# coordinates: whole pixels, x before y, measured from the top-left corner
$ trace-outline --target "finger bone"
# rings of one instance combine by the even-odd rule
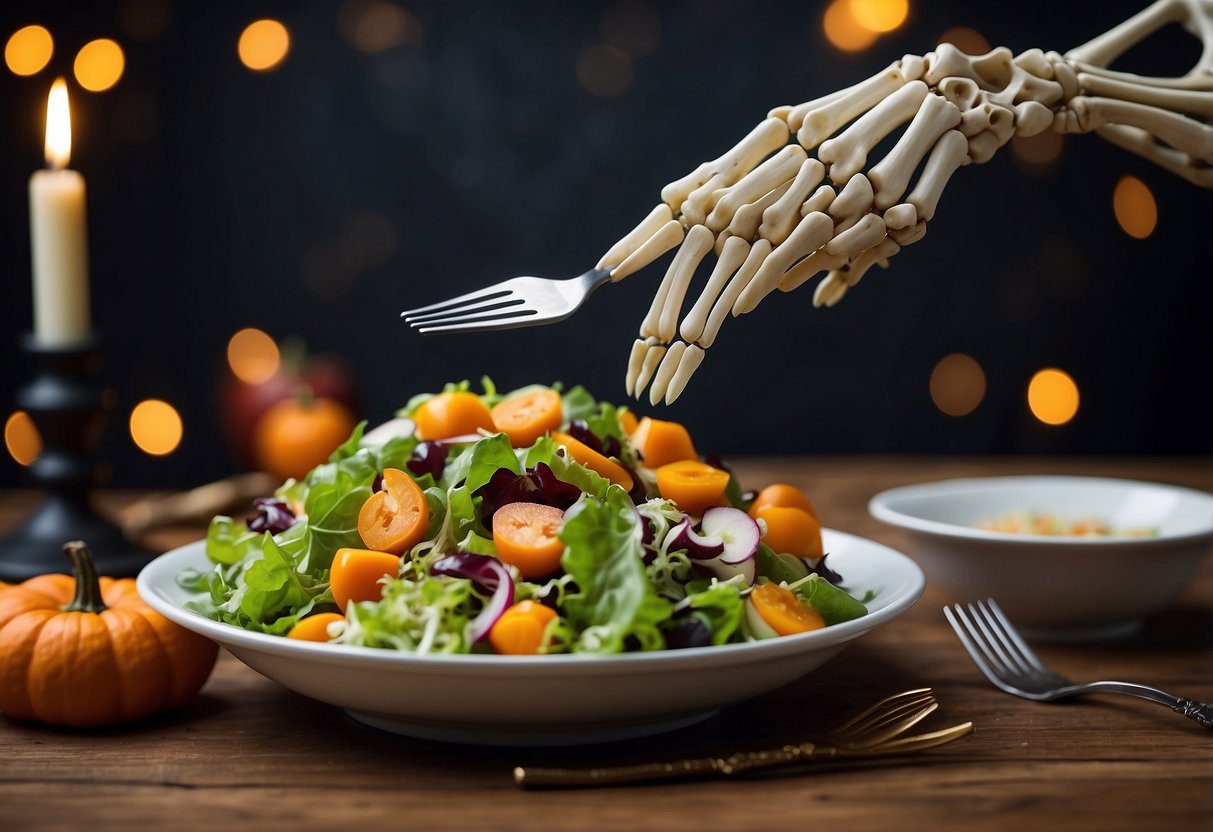
[[[917,221],[917,212],[915,206],[909,203],[901,203],[886,210],[883,215],[886,226],[891,232],[914,225]]]
[[[701,294],[692,308],[682,322],[679,330],[681,337],[689,343],[697,341],[702,334],[713,304],[731,276],[735,274],[745,261],[750,251],[750,244],[739,237],[729,237],[722,249],[717,262]]]
[[[647,338],[638,338],[633,344],[629,358],[625,382],[625,392],[630,397],[634,394],[635,382],[639,375],[646,354],[652,344],[656,343],[655,339]]]
[[[724,173],[715,173],[705,183],[693,191],[681,205],[678,210],[684,223],[688,225],[703,225],[706,221],[706,216],[714,206],[715,195],[720,192],[729,184]]]
[[[924,57],[907,53],[896,65],[902,78],[906,82],[921,79],[925,71],[926,66]]]
[[[849,288],[857,285],[869,269],[877,263],[882,263],[887,267],[887,259],[899,252],[901,247],[894,239],[886,236],[875,245],[851,257],[850,262],[838,272]]]
[[[895,231],[889,233],[889,236],[903,248],[921,240],[925,236],[927,224],[927,220],[922,219],[913,226]]]
[[[814,148],[823,140],[834,134],[839,128],[876,106],[905,84],[898,67],[894,64],[872,77],[849,89],[846,93],[806,112],[797,134],[797,140],[806,150]]]
[[[832,307],[840,301],[848,289],[847,285],[836,270],[831,270],[827,275],[818,285],[814,292],[813,303],[814,308],[827,307]]]
[[[671,262],[654,298],[649,311],[641,325],[641,333],[645,335],[655,335],[667,343],[674,339],[677,329],[677,319],[688,287],[700,262],[713,246],[715,236],[704,226],[693,226],[688,233],[685,240]]]
[[[684,235],[683,226],[676,220],[669,220],[655,234],[642,244],[611,272],[611,281],[617,282],[646,266],[682,242]]]
[[[636,227],[611,247],[596,264],[596,269],[616,266],[620,264],[673,218],[670,208],[666,204],[662,203],[655,207]]]
[[[676,212],[689,196],[716,175],[722,175],[721,183],[717,187],[730,185],[754,168],[763,159],[786,143],[789,136],[787,124],[780,118],[768,118],[759,124],[735,146],[715,160],[703,164],[687,176],[665,186],[661,193],[662,200]]]
[[[797,145],[788,145],[740,179],[737,183],[713,196],[714,207],[706,219],[706,224],[712,231],[719,231],[728,226],[736,211],[743,205],[751,203],[780,185],[793,179],[807,158],[805,151]]]
[[[695,344],[691,344],[686,347],[678,366],[666,389],[665,399],[667,404],[673,404],[685,389],[691,377],[702,363],[706,354],[705,350]]]
[[[816,159],[809,158],[804,161],[795,178],[783,195],[763,212],[761,225],[756,229],[759,235],[777,245],[785,241],[801,217],[800,208],[809,194],[824,178],[824,166]]]
[[[843,184],[864,167],[869,153],[881,140],[902,124],[914,117],[929,92],[926,84],[921,81],[913,81],[898,89],[858,119],[839,135],[822,143],[818,153],[819,158],[828,165],[830,178],[837,184]]]
[[[744,262],[715,303],[702,333],[697,340],[698,344],[707,349],[712,345],[725,319],[731,311],[737,299],[749,284],[765,260],[772,253],[772,247],[769,241],[760,239],[753,244]]]
[[[816,251],[796,264],[783,275],[778,288],[783,292],[791,292],[798,288],[821,271],[829,271],[843,266],[848,260],[847,255],[836,255],[828,254],[823,248]]]
[[[656,405],[665,396],[669,383],[678,368],[687,345],[680,340],[671,345],[665,354],[660,365],[655,374],[649,390],[649,399],[651,404]]]
[[[886,236],[887,230],[881,215],[870,213],[863,217],[852,227],[836,236],[826,244],[825,249],[828,254],[852,256],[875,245]]]
[[[905,201],[914,206],[919,221],[926,221],[933,218],[938,202],[947,183],[954,172],[963,164],[970,147],[964,136],[953,129],[942,136],[929,156],[918,181],[910,194]]]
[[[667,350],[667,345],[655,343],[650,345],[643,359],[642,365],[633,385],[633,396],[638,398],[647,385],[650,379],[660,364]]]
[[[832,185],[826,184],[818,187],[811,197],[805,201],[801,207],[800,212],[802,217],[815,212],[826,212],[837,196],[837,192]]]
[[[856,174],[850,178],[825,210],[838,224],[849,227],[871,208],[873,197],[873,189],[870,180],[863,174]]]
[[[742,206],[738,209],[729,225],[727,232],[751,242],[756,239],[763,214],[768,207],[778,201],[793,185],[790,180],[754,202]]]
[[[874,204],[880,211],[891,207],[901,200],[911,177],[923,159],[940,137],[961,121],[961,114],[956,106],[942,97],[933,95],[926,98],[912,121],[889,154],[871,169],[867,175],[875,189]]]
[[[758,271],[733,306],[734,315],[746,314],[756,308],[763,298],[778,286],[785,272],[798,260],[814,252],[830,241],[834,234],[834,221],[827,213],[815,212],[803,218],[785,242],[780,245],[767,257]]]

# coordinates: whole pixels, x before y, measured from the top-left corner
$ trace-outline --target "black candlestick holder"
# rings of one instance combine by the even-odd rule
[[[36,368],[32,379],[18,391],[16,406],[29,413],[42,438],[42,451],[30,467],[31,476],[44,492],[44,500],[17,528],[0,539],[0,581],[19,581],[41,573],[69,571],[62,547],[65,542],[78,539],[88,542],[100,574],[118,577],[134,576],[150,557],[126,538],[120,528],[100,515],[93,506],[92,493],[98,482],[95,451],[109,408],[109,396],[98,381],[103,357],[99,339],[94,336],[72,347],[47,347],[26,335],[20,347]]]

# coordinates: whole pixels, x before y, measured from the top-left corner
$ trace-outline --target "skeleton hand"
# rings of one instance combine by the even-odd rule
[[[1033,49],[1014,57],[1006,47],[972,58],[946,43],[924,56],[906,55],[880,73],[851,87],[800,105],[780,107],[732,149],[662,189],[662,203],[600,259],[597,268],[610,268],[617,281],[679,247],[640,327],[628,364],[626,390],[637,397],[649,385],[651,403],[675,401],[703,360],[726,317],[749,313],[775,288],[788,293],[825,270],[813,296],[814,306],[833,306],[876,264],[887,267],[889,258],[924,236],[948,180],[959,167],[986,162],[1015,135],[1031,136],[1050,128],[1061,133],[1096,133],[1205,188],[1213,184],[1213,0],[1160,0],[1133,18],[1067,55]],[[1206,44],[1200,61],[1187,75],[1177,78],[1149,78],[1108,70],[1105,66],[1133,45],[1170,22],[1179,22]],[[690,311],[678,322],[691,280],[709,250],[718,255],[714,269]],[[868,166],[869,152],[902,126],[906,127],[887,156]]]

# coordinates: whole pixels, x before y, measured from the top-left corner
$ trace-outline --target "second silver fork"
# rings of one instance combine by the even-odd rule
[[[944,608],[945,615],[964,647],[983,674],[998,688],[1019,697],[1036,701],[1053,701],[1089,693],[1112,693],[1129,695],[1166,705],[1175,711],[1194,720],[1206,728],[1213,729],[1213,705],[1182,697],[1160,689],[1137,683],[1110,681],[1076,683],[1054,672],[1038,658],[994,600],[967,605],[967,610],[959,604]]]

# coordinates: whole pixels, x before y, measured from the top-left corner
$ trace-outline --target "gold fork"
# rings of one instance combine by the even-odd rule
[[[971,732],[973,723],[967,722],[932,732],[906,737],[900,736],[939,707],[929,687],[904,692],[885,698],[826,734],[821,741],[785,745],[778,748],[754,752],[740,752],[724,757],[691,758],[672,762],[589,768],[516,767],[514,771],[515,784],[523,788],[590,786],[709,776],[731,777],[759,770],[806,763],[813,760],[880,756],[909,753],[946,744]]]

